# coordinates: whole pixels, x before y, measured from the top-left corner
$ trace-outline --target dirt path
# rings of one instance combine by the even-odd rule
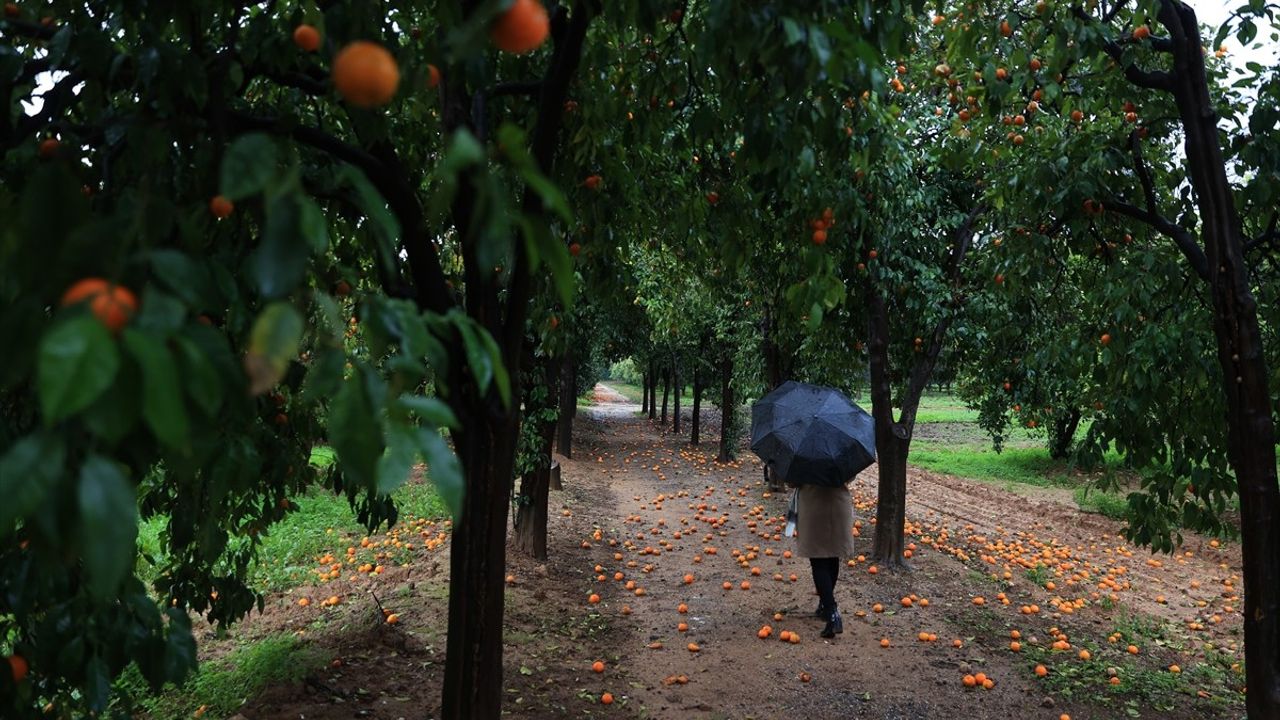
[[[533,718],[1059,718],[1201,718],[1242,714],[1222,679],[1233,661],[1240,623],[1230,585],[1238,575],[1233,552],[1194,544],[1189,557],[1165,558],[1158,568],[1118,537],[1118,524],[1045,498],[1027,497],[982,484],[912,469],[908,520],[914,541],[913,574],[870,573],[866,561],[843,567],[837,593],[845,618],[845,633],[832,641],[821,640],[807,560],[788,557],[792,542],[780,536],[787,497],[766,492],[754,457],[720,466],[711,447],[695,448],[638,414],[639,407],[606,386],[597,386],[593,404],[578,415],[574,460],[562,459],[564,490],[552,493],[548,563],[509,553],[503,689],[504,715]],[[301,683],[273,688],[244,707],[243,718],[436,718],[446,639],[448,544],[444,541],[381,575],[353,576],[269,599],[267,611],[240,627],[241,639],[284,630],[297,631],[323,663]],[[851,487],[868,538],[874,505],[874,475],[865,472]],[[340,557],[349,541],[360,554],[408,537],[402,526],[361,548],[361,538],[341,539],[332,552]],[[332,595],[343,598],[339,606],[298,608],[297,598]],[[995,682],[991,690],[965,688],[962,677],[981,672]],[[401,618],[395,627],[385,625],[371,592]],[[716,437],[718,417],[708,412],[704,433]],[[1012,631],[1020,632],[1021,652],[1010,651]],[[798,634],[797,643],[778,640],[784,629]],[[1069,644],[1070,650],[1050,651],[1054,638]],[[1028,574],[1033,557],[1050,565]],[[1038,662],[1048,667],[1045,679],[1031,672]],[[1167,669],[1174,662],[1187,670],[1175,678]],[[756,636],[766,623],[774,631],[767,640]],[[1108,669],[1116,670],[1118,685],[1108,685]],[[860,552],[869,550],[869,539],[857,539]]]

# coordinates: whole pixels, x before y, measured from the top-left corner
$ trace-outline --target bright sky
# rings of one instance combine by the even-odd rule
[[[1234,32],[1223,41],[1228,51],[1228,60],[1235,68],[1243,68],[1246,62],[1256,62],[1266,67],[1271,67],[1280,62],[1280,38],[1276,37],[1274,29],[1267,24],[1259,24],[1257,37],[1250,47],[1242,47],[1236,39]],[[1201,23],[1209,25],[1211,30],[1205,39],[1207,43],[1212,43],[1217,30],[1235,9],[1246,5],[1246,0],[1191,0],[1187,3],[1195,10]]]

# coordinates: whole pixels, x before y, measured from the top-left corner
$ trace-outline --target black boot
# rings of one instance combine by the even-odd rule
[[[831,608],[824,603],[820,602],[815,611],[814,616],[819,619],[828,620],[831,613]]]
[[[838,608],[832,610],[831,614],[825,627],[821,633],[821,637],[826,638],[832,638],[837,634],[843,634],[843,623]]]

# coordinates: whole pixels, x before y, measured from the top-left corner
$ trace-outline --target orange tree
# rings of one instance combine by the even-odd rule
[[[261,534],[293,508],[291,498],[312,482],[310,446],[324,438],[339,452],[332,482],[370,527],[396,518],[388,496],[420,455],[456,516],[444,715],[494,718],[501,697],[484,686],[500,680],[503,551],[519,403],[518,370],[534,273],[548,277],[567,302],[572,284],[568,251],[551,230],[569,216],[563,196],[544,175],[552,170],[565,98],[596,6],[552,6],[521,0],[463,4],[331,2],[257,6],[209,0],[141,10],[124,1],[9,4],[0,23],[0,89],[8,107],[26,109],[0,120],[0,207],[9,221],[0,226],[0,320],[15,348],[0,377],[0,484],[9,501],[0,515],[0,646],[25,672],[0,677],[6,715],[35,713],[46,702],[69,713],[105,711],[112,679],[133,662],[154,686],[183,679],[196,661],[187,612],[230,623],[262,600],[244,582]],[[136,522],[151,515],[167,517],[167,554],[152,596],[134,574]],[[449,425],[456,458],[438,430]]]
[[[1277,485],[1274,420],[1276,348],[1263,329],[1275,323],[1273,252],[1277,241],[1275,199],[1278,93],[1274,67],[1246,65],[1242,78],[1228,85],[1221,50],[1211,49],[1191,7],[1175,0],[1143,2],[1037,3],[955,6],[936,18],[947,62],[955,69],[947,85],[953,107],[946,114],[975,145],[974,161],[986,164],[989,199],[1030,232],[1006,244],[1021,269],[1052,261],[1056,245],[1042,228],[1046,212],[1067,226],[1077,254],[1089,255],[1099,244],[1126,257],[1115,274],[1169,275],[1178,289],[1144,294],[1156,284],[1144,279],[1133,292],[1095,283],[1092,300],[1111,315],[1097,332],[1099,372],[1117,403],[1100,397],[1105,412],[1121,419],[1161,405],[1138,399],[1173,385],[1197,398],[1198,416],[1150,419],[1143,434],[1127,434],[1121,423],[1103,423],[1099,442],[1115,442],[1143,463],[1171,462],[1175,471],[1148,474],[1143,494],[1132,498],[1134,538],[1168,548],[1169,506],[1191,524],[1213,527],[1226,495],[1239,497],[1243,560],[1247,703],[1250,718],[1280,718],[1280,489]],[[1242,5],[1213,40],[1215,46],[1230,32],[1247,44],[1277,14],[1275,3],[1253,2]],[[1187,332],[1197,340],[1212,334],[1213,361],[1185,364],[1171,372],[1156,363],[1187,352],[1164,334]],[[1149,322],[1158,312],[1177,313],[1177,321]]]

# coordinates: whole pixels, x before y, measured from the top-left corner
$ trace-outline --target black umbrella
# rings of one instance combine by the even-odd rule
[[[875,461],[874,419],[838,390],[789,380],[753,405],[751,450],[768,463],[783,481],[793,485],[811,484],[835,487],[843,485]]]

